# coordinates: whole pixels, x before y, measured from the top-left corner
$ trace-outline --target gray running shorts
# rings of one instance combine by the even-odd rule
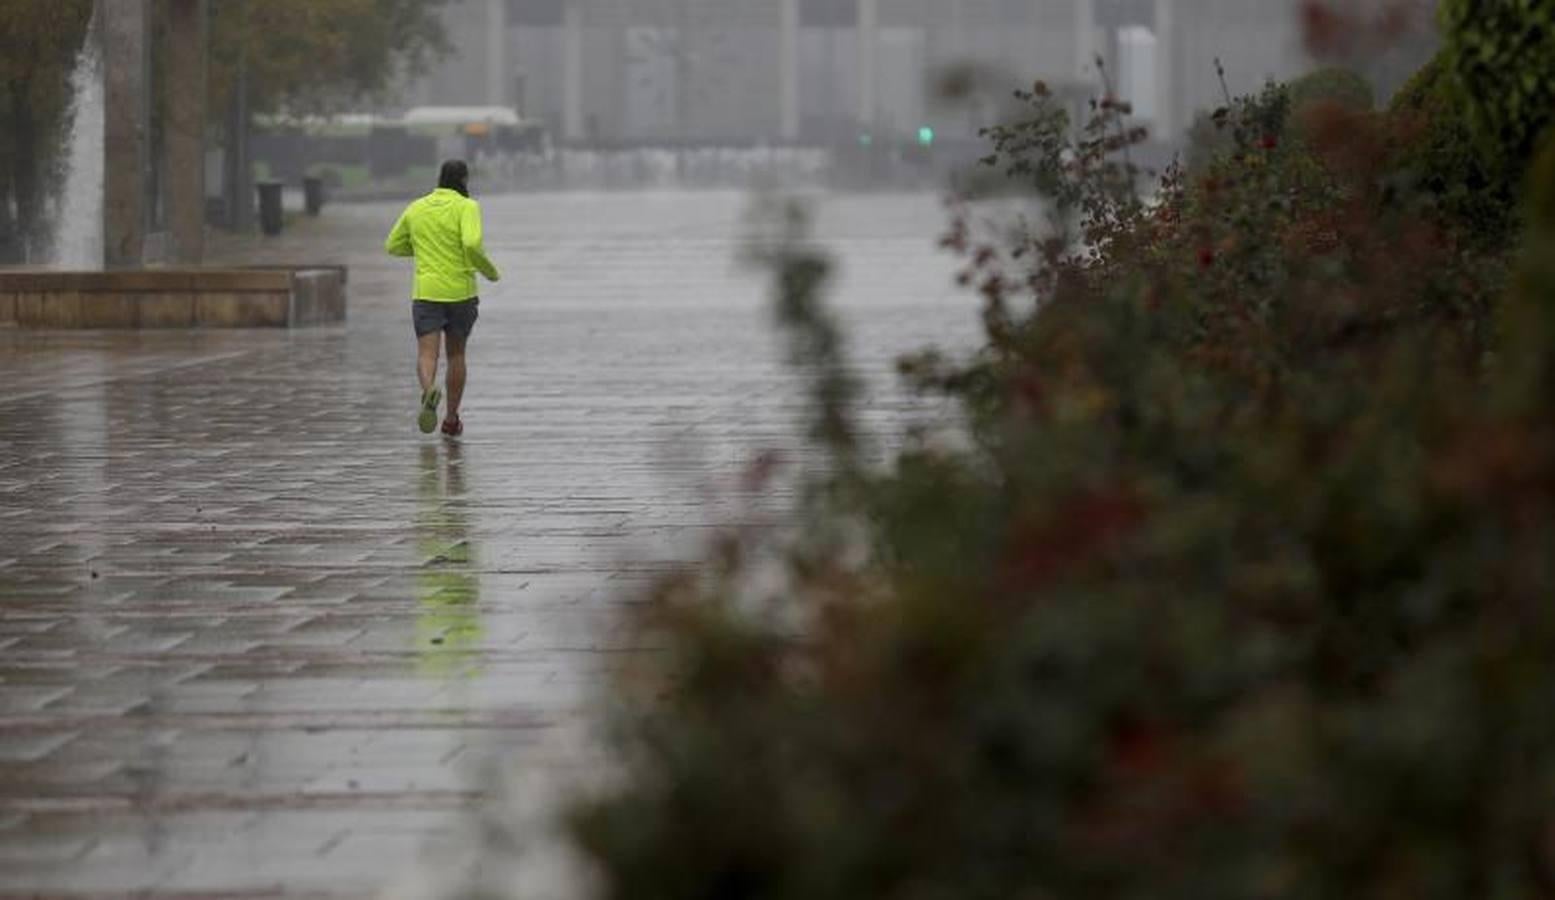
[[[413,301],[413,324],[416,336],[420,337],[439,332],[444,332],[457,338],[468,339],[477,321],[479,297],[464,301],[452,302],[440,302],[417,300]]]

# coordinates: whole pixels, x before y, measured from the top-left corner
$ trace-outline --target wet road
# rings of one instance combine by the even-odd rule
[[[257,249],[227,246],[228,259],[346,262],[352,273],[349,326],[293,332],[0,334],[0,799],[0,894],[363,894],[396,882],[430,846],[457,841],[494,758],[544,773],[588,766],[585,707],[603,671],[622,654],[644,651],[611,622],[620,605],[674,560],[692,558],[743,463],[761,449],[795,446],[796,389],[768,324],[761,279],[736,263],[748,199],[732,193],[496,197],[485,202],[491,253],[509,277],[486,292],[472,354],[466,437],[456,444],[415,434],[406,264],[379,256],[379,242],[397,207],[340,207]],[[950,263],[932,250],[943,217],[934,198],[878,196],[824,201],[821,236],[837,251],[857,362],[877,380],[868,418],[883,429],[917,412],[888,388],[891,358],[930,341],[965,345],[975,329],[971,303],[950,290]]]

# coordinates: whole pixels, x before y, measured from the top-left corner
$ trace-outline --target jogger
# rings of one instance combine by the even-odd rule
[[[456,437],[464,431],[460,413],[467,377],[466,348],[480,311],[475,278],[477,272],[495,283],[501,276],[484,251],[480,206],[468,196],[468,166],[459,160],[444,162],[436,191],[409,204],[384,244],[388,254],[415,257],[412,321],[418,344],[417,371],[422,394],[417,419],[421,432],[430,434],[436,427],[441,393],[435,384],[440,352],[446,352],[447,408],[441,432]]]

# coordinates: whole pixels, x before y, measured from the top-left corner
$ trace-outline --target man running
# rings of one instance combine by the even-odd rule
[[[436,428],[440,395],[436,383],[440,346],[446,344],[447,361],[446,380],[448,404],[441,432],[455,438],[464,431],[460,411],[466,380],[465,348],[478,316],[477,271],[493,284],[501,277],[484,251],[481,210],[468,193],[468,166],[461,160],[443,162],[436,191],[409,204],[384,244],[389,255],[414,257],[413,324],[418,344],[418,374],[422,392],[418,420],[418,428],[429,435]]]

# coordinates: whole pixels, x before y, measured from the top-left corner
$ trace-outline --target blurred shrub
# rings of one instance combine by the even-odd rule
[[[1215,162],[1237,152],[1239,147],[1281,136],[1285,133],[1292,107],[1289,85],[1271,82],[1259,94],[1232,100],[1226,106],[1197,116],[1188,131],[1185,154],[1186,165],[1189,172],[1201,172]]]
[[[1294,80],[1288,87],[1292,108],[1298,111],[1318,103],[1335,103],[1350,110],[1371,111],[1375,105],[1375,96],[1371,84],[1361,75],[1351,70],[1335,67],[1327,67],[1315,71]]]
[[[1347,69],[1329,67],[1314,71],[1289,83],[1269,82],[1258,94],[1234,99],[1225,107],[1197,116],[1188,133],[1185,157],[1189,172],[1201,172],[1216,160],[1235,153],[1238,147],[1282,139],[1291,135],[1291,125],[1301,125],[1307,117],[1323,114],[1330,106],[1353,112],[1371,111],[1375,103],[1373,90],[1364,77]]]
[[[1106,103],[1078,137],[1039,85],[1027,119],[990,131],[990,164],[1046,201],[1045,227],[987,226],[963,209],[944,238],[982,300],[987,346],[963,364],[932,352],[902,363],[915,385],[956,399],[970,424],[970,446],[911,439],[883,471],[862,464],[838,336],[821,303],[829,265],[791,214],[761,247],[798,360],[814,375],[812,435],[830,454],[789,533],[729,532],[703,565],[666,580],[642,612],[666,656],[617,685],[618,783],[578,808],[572,824],[609,897],[664,898],[1386,898],[1546,897],[1555,894],[1555,719],[1546,715],[1555,662],[1555,272],[1534,253],[1507,290],[1498,275],[1516,248],[1474,253],[1396,196],[1397,119],[1331,103],[1311,120],[1298,147],[1283,137],[1285,88],[1229,106],[1217,119],[1230,144],[1195,173],[1169,172],[1154,203],[1138,201],[1126,150],[1137,138]]]
[[[1555,3],[1548,0],[1442,0],[1438,11],[1445,35],[1444,58],[1470,105],[1475,133],[1483,148],[1501,165],[1520,171],[1555,117]]]
[[[1531,227],[1539,234],[1555,234],[1555,138],[1547,142],[1531,167],[1527,181],[1526,202],[1526,214]]]
[[[1469,105],[1455,84],[1446,58],[1440,55],[1413,77],[1396,96],[1389,110],[1401,126],[1404,137],[1397,164],[1408,196],[1424,202],[1430,212],[1456,228],[1465,238],[1482,244],[1503,245],[1511,239],[1516,226],[1516,198],[1514,171],[1489,158],[1474,136]]]

